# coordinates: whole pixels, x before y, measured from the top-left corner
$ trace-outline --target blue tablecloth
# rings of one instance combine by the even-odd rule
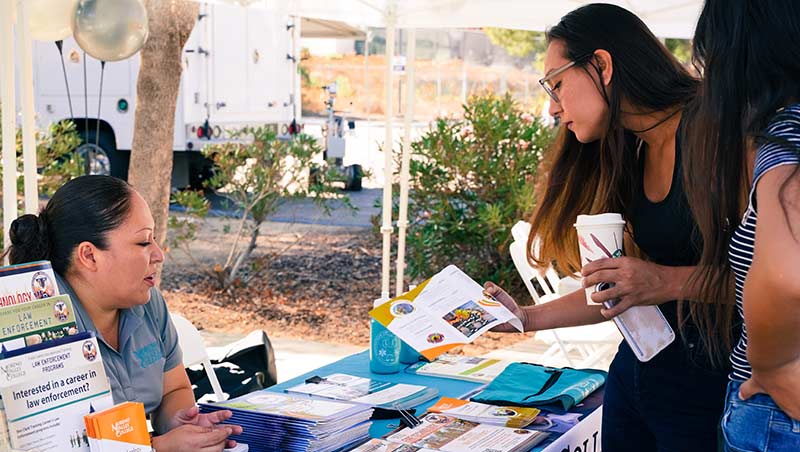
[[[306,379],[315,376],[325,376],[336,373],[341,373],[390,382],[420,385],[438,388],[439,396],[416,407],[417,413],[421,415],[441,397],[450,397],[457,398],[482,385],[458,380],[421,376],[402,371],[394,374],[374,374],[369,371],[369,350],[364,351],[347,357],[333,363],[269,388],[270,391],[281,392],[290,387],[304,383]],[[380,438],[395,429],[399,422],[399,419],[374,421],[370,430],[370,436],[374,438]]]
[[[306,379],[316,376],[323,377],[335,373],[343,373],[356,376],[391,382],[421,385],[438,388],[439,396],[428,402],[416,406],[417,414],[421,415],[441,397],[448,397],[459,398],[480,386],[481,384],[452,379],[422,376],[402,371],[394,374],[374,374],[369,371],[369,350],[364,351],[347,357],[333,363],[269,388],[268,390],[283,393],[285,389],[304,383]],[[373,422],[369,433],[372,438],[380,438],[394,430],[400,424],[398,419],[391,420],[377,420]],[[541,451],[556,438],[550,437],[542,444],[532,449],[531,452],[537,452]],[[598,392],[602,401],[602,388]]]

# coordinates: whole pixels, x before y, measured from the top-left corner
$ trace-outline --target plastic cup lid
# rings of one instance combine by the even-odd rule
[[[573,227],[582,227],[618,225],[624,225],[626,224],[622,217],[622,215],[618,213],[603,213],[605,214],[591,215],[579,215]]]

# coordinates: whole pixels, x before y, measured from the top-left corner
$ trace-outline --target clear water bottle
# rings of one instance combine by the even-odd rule
[[[370,369],[372,373],[383,374],[388,374],[400,372],[400,360],[401,342],[399,338],[377,321],[371,318],[370,329]],[[389,300],[381,298],[374,301],[374,307],[377,307]]]

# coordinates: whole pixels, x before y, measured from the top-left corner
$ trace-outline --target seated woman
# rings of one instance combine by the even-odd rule
[[[231,417],[231,411],[222,411],[207,415],[199,414],[188,377],[184,368],[176,330],[170,319],[164,299],[156,287],[156,267],[165,257],[154,236],[154,221],[147,203],[129,184],[116,178],[90,175],[77,178],[63,185],[53,196],[39,215],[23,215],[13,222],[9,231],[12,244],[8,252],[12,264],[49,259],[56,274],[61,292],[71,295],[79,330],[96,332],[106,373],[111,385],[114,402],[135,401],[143,403],[158,436],[153,437],[153,447],[160,452],[185,451],[220,451],[235,444],[227,437],[242,432],[241,426],[217,425]]]

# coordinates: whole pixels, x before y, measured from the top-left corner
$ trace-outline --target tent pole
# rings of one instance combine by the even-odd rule
[[[370,114],[371,106],[371,98],[369,90],[370,85],[369,82],[369,48],[372,35],[371,29],[367,29],[365,36],[364,53],[364,107],[364,116],[366,120],[366,128],[367,146],[368,150],[372,143],[371,136],[371,118]]]
[[[292,41],[292,55],[294,58],[292,75],[293,115],[294,120],[300,123],[302,116],[302,85],[300,73],[301,51],[301,34],[302,18],[299,16],[293,16]]]
[[[18,12],[17,33],[17,54],[21,61],[20,79],[22,120],[23,164],[25,213],[32,214],[38,214],[37,158],[35,134],[35,114],[33,84],[32,44],[28,23],[28,11],[27,2],[21,2]]]
[[[404,281],[405,261],[407,220],[408,214],[409,170],[411,155],[411,127],[414,114],[415,92],[415,63],[416,41],[416,29],[408,29],[406,59],[406,105],[404,117],[404,136],[402,150],[402,158],[400,178],[400,192],[398,224],[398,240],[396,278],[396,297],[404,293]]]
[[[393,75],[392,58],[394,53],[395,29],[396,16],[394,10],[390,9],[386,15],[386,62],[385,85],[385,117],[384,168],[384,188],[382,204],[382,224],[381,231],[383,238],[381,298],[389,299],[390,289],[391,255],[392,213],[393,142],[392,129],[393,103]]]
[[[16,190],[17,175],[16,160],[16,105],[14,79],[15,75],[14,64],[14,39],[13,30],[15,1],[5,1],[0,8],[0,97],[3,101],[2,108],[2,141],[3,183],[3,213],[4,249],[8,249],[10,238],[8,233],[12,221],[17,217]]]

